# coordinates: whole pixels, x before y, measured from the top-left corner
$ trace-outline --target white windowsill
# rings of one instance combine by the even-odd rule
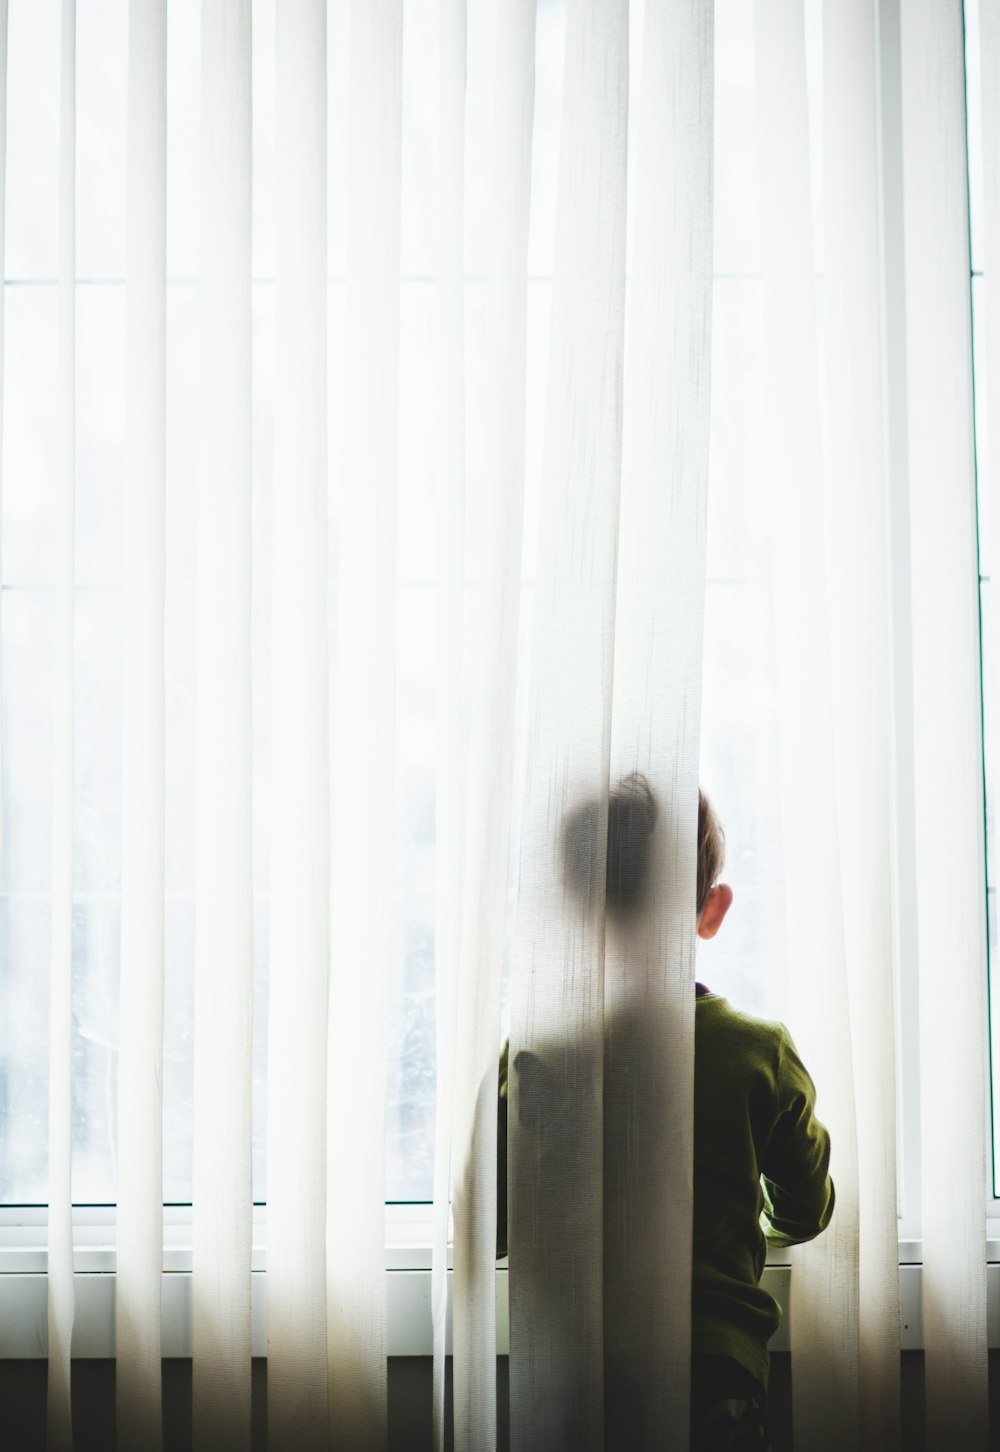
[[[0,1208],[0,1359],[44,1358],[47,1350],[45,1208]],[[386,1283],[389,1355],[420,1356],[432,1353],[430,1207],[425,1205],[386,1206]],[[113,1358],[115,1288],[114,1209],[89,1207],[74,1210],[76,1316],[73,1341],[74,1358]],[[184,1358],[191,1356],[191,1279],[190,1210],[186,1207],[164,1208],[164,1268],[162,1295],[163,1356]],[[901,1350],[919,1350],[922,1346],[920,1243],[900,1240]],[[252,1355],[266,1356],[266,1211],[255,1207],[252,1261]],[[789,1349],[788,1314],[791,1255],[789,1251],[771,1251],[762,1283],[783,1309],[782,1323],[771,1343],[772,1351]],[[991,1219],[987,1227],[988,1345],[1000,1350],[1000,1223]],[[507,1270],[503,1263],[497,1270],[497,1350],[500,1355],[508,1352]],[[447,1342],[450,1351],[450,1305]]]

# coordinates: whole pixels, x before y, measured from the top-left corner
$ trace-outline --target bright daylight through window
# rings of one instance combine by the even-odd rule
[[[55,363],[59,33],[57,0],[12,0],[10,7],[1,584],[2,583],[2,718],[0,718],[0,1203],[43,1202],[46,1194],[47,983],[51,885],[54,390]],[[718,942],[700,947],[699,976],[746,1008],[772,1017],[786,1017],[787,970],[762,413],[762,286],[759,278],[753,0],[719,0],[717,10],[715,277],[702,779],[720,809],[738,908]],[[126,0],[79,0],[78,43],[76,576],[73,998],[74,1198],[78,1203],[114,1202],[119,891],[121,874],[121,498],[125,423]],[[389,1052],[387,1200],[429,1200],[433,1194],[434,1066],[434,405],[425,360],[434,343],[436,67],[434,0],[406,0],[399,450],[397,951]],[[171,0],[168,55],[166,1004],[164,1041],[164,1199],[183,1203],[191,1198],[195,701],[196,348],[198,209],[198,7],[196,0]],[[254,3],[253,287],[255,1024],[254,1199],[266,1199],[266,983],[268,982],[270,500],[274,358],[273,115],[274,0]],[[531,616],[531,555],[541,466],[564,14],[557,0],[540,3],[528,296],[526,616]],[[344,5],[331,5],[329,58],[331,68],[329,250],[331,432],[342,407],[345,242],[338,201],[344,183]],[[474,538],[482,408],[489,197],[480,174],[468,174],[467,319],[469,536]],[[469,7],[468,155],[488,156],[491,81],[488,28],[481,7]],[[819,0],[806,5],[818,310],[823,317]],[[998,763],[987,758],[989,931],[995,973],[997,846],[994,827]],[[983,186],[978,146],[971,146],[973,296],[977,316],[982,305],[979,193]],[[998,530],[980,511],[983,628],[992,639],[990,556]],[[970,133],[979,136],[975,4],[967,6]],[[984,387],[978,387],[979,499],[985,500]],[[1000,991],[993,989],[994,1043],[1000,1030]],[[986,674],[987,719],[1000,710]]]

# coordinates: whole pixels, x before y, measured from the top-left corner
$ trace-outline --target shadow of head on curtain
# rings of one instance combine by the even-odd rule
[[[597,793],[579,800],[553,825],[557,890],[547,898],[530,990],[542,1013],[525,1013],[520,1041],[514,1035],[501,1057],[498,1111],[498,1250],[509,1249],[512,1357],[524,1363],[517,1395],[548,1431],[553,1449],[593,1447],[596,1427],[604,1426],[607,1447],[653,1446],[648,1430],[662,1421],[658,1378],[650,1371],[642,1338],[658,1324],[672,1245],[664,1208],[676,1197],[677,1081],[682,1009],[668,990],[668,964],[692,929],[697,896],[692,861],[670,860],[679,838],[673,807],[637,770],[614,782],[605,802]],[[704,860],[709,888],[721,860],[718,834],[702,831],[704,812],[699,812],[699,838],[715,844]],[[564,1019],[556,1023],[551,1004],[558,1003]],[[578,1003],[567,987],[580,986]]]
[[[654,830],[659,812],[657,801],[645,777],[638,771],[623,778],[608,797],[606,836],[603,804],[596,800],[586,802],[569,813],[563,825],[563,844],[566,888],[587,908],[595,907],[603,890],[606,911],[622,918],[641,912],[647,895]]]
[[[566,889],[584,908],[596,908],[602,888],[601,851],[604,842],[604,910],[620,924],[640,915],[647,904],[659,803],[645,776],[636,770],[622,778],[608,796],[606,838],[604,831],[604,807],[599,800],[589,800],[567,813],[562,831]],[[723,869],[726,836],[708,797],[699,789],[698,799],[696,915],[700,915],[711,890]]]

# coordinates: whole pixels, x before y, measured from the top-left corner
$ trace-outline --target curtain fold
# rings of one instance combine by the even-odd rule
[[[963,13],[960,1],[903,0],[901,19],[910,514],[911,518],[917,909],[919,949],[923,1272],[922,1281],[928,1452],[960,1444],[971,1449],[986,1446],[988,1426],[985,1239],[986,1145],[986,925],[982,899],[985,874],[973,411]]]
[[[163,1057],[165,757],[165,614],[166,130],[166,5],[133,0],[129,15],[129,92],[126,461],[123,495],[122,780],[122,882],[119,1057],[118,1062],[118,1200],[115,1321],[117,1432],[121,1446],[161,1447],[161,1282],[163,1270],[162,1090]]]
[[[397,946],[394,905],[396,574],[401,152],[402,0],[355,0],[350,20],[345,439],[335,490],[339,546],[338,560],[332,824],[332,914],[327,1169],[327,1327],[331,1438],[362,1452],[384,1446],[386,1434],[385,1174],[386,998],[390,959]]]
[[[687,1442],[690,1343],[694,1006],[694,930],[708,467],[713,230],[714,8],[704,0],[647,0],[642,36],[636,171],[636,211],[629,280],[612,712],[611,785],[641,772],[658,802],[651,886],[636,917],[608,912],[606,920],[605,991],[603,1290],[607,1448],[653,1449]]]
[[[72,1047],[74,684],[76,445],[75,363],[76,359],[76,0],[62,0],[60,15],[60,76],[58,230],[55,525],[53,571],[54,661],[50,1008],[49,1013],[48,1162],[48,1445],[56,1452],[72,1446],[70,1364],[74,1314],[72,1199]]]
[[[981,479],[984,468],[987,486],[985,501],[989,530],[989,552],[980,558],[980,571],[989,576],[998,555],[998,532],[1000,528],[1000,8],[983,2],[979,8],[981,80],[981,121],[984,191],[984,245],[981,265],[985,278],[986,391],[983,400],[977,399],[977,408],[985,405],[987,423],[988,457],[977,461]],[[984,663],[984,678],[993,682],[993,700],[1000,699],[997,688],[1000,683],[1000,655],[994,634],[990,659]],[[982,316],[977,312],[977,326],[983,330]],[[998,618],[994,605],[992,619]]]
[[[476,603],[472,632],[465,850],[459,965],[455,1108],[452,1128],[455,1238],[453,1293],[454,1341],[454,1421],[456,1446],[490,1452],[496,1445],[496,1208],[497,1064],[504,957],[508,925],[508,892],[514,782],[515,705],[522,598],[522,536],[524,515],[527,306],[527,261],[535,75],[536,0],[511,0],[496,11],[486,354],[484,447],[476,565]]]
[[[196,795],[195,881],[196,885],[192,1310],[194,1442],[197,1447],[219,1452],[246,1447],[250,1441],[251,1033],[253,974],[251,600],[251,296],[250,292],[251,10],[249,0],[223,5],[204,0],[201,15],[200,457],[197,504]]]
[[[604,892],[601,872],[588,873],[587,890],[575,894],[564,860],[565,835],[577,813],[592,865],[604,862],[611,725],[615,587],[621,469],[628,59],[628,4],[569,0],[567,13],[545,441],[528,712],[528,740],[511,997],[509,1116],[510,1437],[518,1449],[599,1449],[604,1444],[603,1227],[603,1122]]]
[[[330,793],[327,463],[327,48],[325,0],[281,0],[276,11],[276,312],[274,488],[271,515],[271,820],[267,1142],[268,1438],[273,1446],[315,1450],[329,1446],[326,1323],[326,1095],[330,905]]]
[[[4,291],[6,248],[7,107],[8,0],[0,0],[0,291]],[[3,539],[3,508],[4,480],[3,457],[4,417],[5,298],[0,297],[0,761],[3,755],[4,737],[3,717],[4,689],[2,653],[3,629],[3,574],[2,561]],[[5,803],[2,777],[0,773],[0,865],[4,859],[5,837],[4,829]]]
[[[437,0],[436,263],[402,283],[404,0],[344,0],[350,15],[345,194],[340,202],[327,152],[331,108],[326,0],[276,0],[274,482],[270,503],[270,816],[267,1161],[268,1438],[273,1446],[382,1452],[388,1439],[385,1118],[390,996],[401,940],[397,739],[402,285],[433,281],[436,1099],[431,1324],[433,1446],[445,1447],[449,1212],[454,1211],[453,1441],[458,1452],[496,1452],[497,1057],[505,970],[509,969],[510,1443],[518,1452],[628,1452],[687,1445],[690,1347],[696,824],[705,590],[712,331],[716,8],[711,0],[567,0],[538,557],[525,499],[532,166],[549,141],[535,135],[536,0],[499,0],[490,64],[495,74],[481,411],[468,382],[466,152],[469,0]],[[793,1408],[797,1445],[893,1452],[900,1448],[891,556],[886,503],[878,0],[837,0],[822,7],[823,278],[814,269],[804,0],[754,0],[769,513],[792,1026],[831,1130],[837,1203],[830,1229],[793,1254]],[[961,0],[900,0],[928,1451],[985,1447],[989,1432],[985,1238],[988,1205],[985,854],[963,8]],[[192,1326],[194,1446],[224,1452],[251,1445],[252,1017],[254,952],[252,0],[201,0]],[[167,0],[129,0],[125,422],[122,511],[122,873],[117,1088],[116,1424],[120,1446],[160,1447],[166,794]],[[48,1444],[71,1448],[74,1148],[74,707],[77,620],[77,8],[60,0],[52,622],[54,622],[48,1082]],[[1000,6],[981,0],[990,499],[994,540],[1000,534]],[[643,912],[605,899],[609,807],[625,789],[651,805],[650,889]],[[630,268],[626,285],[630,23],[642,22]],[[330,328],[328,210],[347,238],[342,333]],[[0,0],[0,264],[5,256],[7,0]],[[331,342],[344,355],[343,427],[331,436]],[[482,417],[482,479],[467,478],[467,423]],[[524,780],[515,780],[520,693],[527,694]]]
[[[830,627],[825,572],[824,488],[809,171],[804,19],[801,0],[758,0],[755,13],[770,534],[781,741],[780,765],[790,997],[794,1035],[818,1087],[817,1112],[830,1129],[837,1202],[832,1224],[817,1241],[795,1249],[791,1296],[795,1441],[818,1450],[859,1445],[858,1280],[858,1192],[854,1093],[838,827],[830,665]]]
[[[431,1313],[433,1341],[432,1435],[435,1452],[443,1452],[446,1420],[445,1384],[451,1167],[451,1131],[454,1106],[457,1005],[462,892],[463,792],[463,663],[465,604],[465,266],[464,262],[467,0],[441,0],[439,7],[438,85],[439,197],[437,304],[438,308],[437,535],[435,829],[435,940],[436,1084]]]
[[[884,472],[877,103],[876,8],[871,0],[849,0],[823,9],[823,151],[825,239],[826,401],[824,444],[825,515],[840,854],[858,1144],[859,1446],[879,1452],[900,1448],[900,1334],[896,1154],[896,1018],[892,925],[890,680],[891,676],[888,497]]]

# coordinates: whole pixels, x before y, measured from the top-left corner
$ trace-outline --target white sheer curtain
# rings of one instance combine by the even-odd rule
[[[496,1107],[494,1094],[507,921],[519,628],[521,621],[525,456],[527,261],[534,92],[536,0],[514,0],[496,11],[494,105],[491,168],[485,470],[481,488],[477,559],[478,589],[476,616],[472,623],[471,720],[466,766],[465,865],[461,898],[454,1129],[450,1139],[455,1201],[454,1312],[454,1418],[456,1445],[490,1450],[496,1442],[496,1314],[495,1307]],[[445,1346],[436,1338],[436,1419],[441,1422]],[[434,1185],[438,1203],[447,1198],[447,1181]],[[439,1134],[452,1127],[439,1121]]]
[[[820,370],[815,318],[802,7],[798,0],[759,0],[756,7],[761,205],[773,487],[771,506],[779,675],[788,932],[795,1030],[817,1081],[820,1114],[832,1128],[837,1206],[830,1232],[795,1254],[792,1287],[793,1404],[796,1439],[811,1447],[899,1447],[899,1311],[896,1232],[895,1051],[889,804],[891,770],[888,565],[883,442],[876,76],[876,7],[867,0],[823,9],[826,370]],[[928,1447],[987,1445],[985,1221],[985,926],[971,331],[962,5],[903,2],[901,8],[907,391],[911,538],[923,1197],[923,1322],[926,1363]]]
[[[163,1257],[162,1087],[163,1059],[165,783],[165,698],[166,204],[166,4],[131,6],[129,34],[128,250],[126,452],[123,521],[122,926],[119,1015],[129,1031],[122,1036],[119,1053],[118,1122],[119,1181],[116,1298],[116,1388],[119,1437],[125,1445],[161,1446],[161,1288]]]
[[[502,0],[491,10],[492,127],[487,159],[468,156],[470,0],[439,0],[435,106],[436,1133],[431,1327],[436,1448],[445,1445],[449,1210],[454,1195],[454,1446],[496,1447],[496,1079],[505,971],[510,972],[510,1444],[517,1449],[683,1446],[688,1432],[695,834],[709,479],[715,8],[711,0],[567,0],[538,551],[526,497],[536,0]],[[275,49],[274,480],[269,517],[267,1428],[273,1446],[371,1448],[387,1444],[387,1318],[384,1243],[388,1015],[396,952],[404,0],[351,0],[343,191],[331,185],[328,0],[277,0]],[[896,1083],[898,1030],[892,944],[893,625],[882,395],[887,363],[876,0],[823,6],[824,309],[818,320],[803,0],[754,0],[768,464],[792,1021],[832,1132],[837,1208],[829,1233],[794,1256],[791,1309],[796,1444],[814,1449],[900,1447]],[[924,1325],[929,1448],[985,1447],[985,921],[963,10],[960,0],[901,0],[910,509],[913,561]],[[201,0],[194,1003],[193,1436],[199,1448],[251,1445],[252,1033],[254,955],[253,130],[251,0]],[[119,1446],[162,1443],[168,0],[130,0],[117,1304]],[[76,315],[76,0],[60,0],[49,1108],[49,1441],[70,1447]],[[609,786],[641,772],[656,800],[653,909],[638,924],[572,895],[562,861],[566,820],[583,811],[593,866],[605,853]],[[981,5],[987,274],[1000,276],[1000,24],[996,4]],[[467,182],[485,180],[489,239],[482,378],[468,361]],[[992,498],[1000,502],[1000,287],[990,295]],[[342,330],[332,320],[330,229],[347,237]],[[482,388],[482,476],[473,481],[466,410]],[[344,356],[343,406],[331,396],[334,343]],[[523,782],[517,775],[518,702],[528,720]],[[557,1121],[533,1116],[535,1073]]]
[[[603,1236],[606,1441],[609,1448],[656,1447],[684,1441],[689,1399],[690,1202],[685,1171],[691,1156],[692,1090],[695,862],[707,525],[713,233],[714,14],[711,4],[646,4],[639,74],[635,231],[631,247],[625,363],[622,476],[612,699],[611,782],[642,773],[658,799],[656,875],[643,920],[629,926],[609,919],[605,941],[604,1217]]]
[[[334,736],[327,1182],[327,1329],[331,1432],[359,1450],[384,1446],[386,1431],[385,1189],[386,999],[394,937],[391,905],[394,899],[395,689],[402,37],[402,0],[351,8],[347,240],[346,399],[343,475],[333,483],[339,512],[339,537]]]
[[[6,275],[6,182],[7,150],[7,82],[8,60],[8,0],[0,0],[0,279]],[[3,498],[3,410],[4,328],[5,308],[0,305],[0,505]],[[0,784],[0,855],[3,851],[4,802],[2,788]],[[0,667],[0,721],[2,721],[3,691],[3,673]],[[3,546],[2,508],[0,508],[0,552]],[[2,638],[2,590],[0,590],[0,638]],[[3,727],[0,723],[0,753],[3,748]]]
[[[72,1133],[72,896],[75,559],[75,392],[76,287],[75,236],[76,122],[76,0],[62,0],[60,36],[60,76],[57,406],[56,542],[54,603],[52,880],[48,1140],[49,1158],[48,1181],[49,1227],[48,1257],[49,1344],[48,1413],[49,1437],[54,1448],[71,1447],[70,1365],[74,1307],[71,1189]]]
[[[510,1409],[512,1447],[654,1447],[685,1439],[688,1407],[690,1158],[694,860],[707,449],[711,239],[712,8],[648,4],[642,38],[635,236],[628,353],[624,346],[624,134],[628,82],[626,13],[613,7],[568,6],[545,470],[533,629],[527,772],[513,969],[510,1059]],[[568,818],[594,809],[593,862],[602,863],[608,780],[640,771],[661,805],[653,850],[653,910],[636,923],[606,923],[600,872],[592,899],[580,903],[566,887],[561,842]],[[544,1077],[544,1109],[535,1099],[532,1062]]]
[[[977,573],[963,15],[960,3],[940,5],[911,0],[901,8],[906,258],[909,479],[912,537],[915,788],[920,997],[923,1302],[929,1448],[985,1445],[988,1425],[985,1246],[983,1232],[986,1179],[986,925],[981,903],[984,862]]]
[[[982,4],[979,11],[985,228],[985,252],[984,271],[990,279],[1000,277],[1000,11],[996,5]],[[1000,287],[995,284],[987,292],[986,338],[988,359],[993,365],[988,369],[989,395],[986,403],[988,419],[1000,420]],[[989,507],[992,520],[1000,519],[1000,428],[995,422],[990,437],[990,452],[987,469],[990,486]]]
[[[268,1435],[273,1445],[318,1449],[328,1445],[325,1258],[327,1211],[327,1123],[325,1102],[330,938],[330,790],[327,466],[327,206],[326,5],[322,1],[280,8],[276,41],[276,239],[275,478],[283,481],[272,502],[271,655],[271,929],[268,1010]]]
[[[195,1446],[221,1448],[245,1447],[250,1437],[250,1369],[252,900],[251,862],[252,770],[250,425],[251,421],[250,197],[251,117],[249,0],[236,0],[227,6],[203,5],[201,32],[201,184],[199,481],[197,511],[197,643],[195,1044],[192,1263],[193,1406]]]
[[[621,464],[621,380],[623,376],[628,29],[627,5],[568,4],[541,514],[534,610],[527,756],[512,989],[510,1060],[510,1403],[512,1444],[524,1448],[600,1448],[604,1441],[603,1244],[603,1033],[604,977],[603,893],[578,905],[564,890],[561,833],[566,816],[590,797],[605,805],[610,756],[615,592]],[[530,1088],[520,1066],[529,1058],[543,1067],[545,1081]],[[597,828],[593,847],[600,862],[605,835]]]
[[[433,1394],[432,1409],[434,1447],[442,1452],[445,1433],[445,1364],[448,1299],[448,1236],[450,1217],[451,1128],[454,1109],[455,1065],[463,851],[463,657],[465,614],[465,157],[467,21],[466,0],[442,0],[439,12],[439,117],[440,217],[438,239],[440,313],[438,447],[438,595],[436,624],[435,975],[436,997],[436,1095],[432,1269]]]
[[[867,0],[823,10],[826,389],[824,478],[826,551],[841,882],[850,1020],[850,1061],[843,1017],[839,1020],[841,1065],[832,1082],[839,1089],[851,1063],[857,1139],[858,1386],[849,1413],[858,1417],[859,1447],[892,1449],[900,1446],[899,1302],[896,1151],[896,1012],[893,966],[890,804],[891,758],[891,637],[888,534],[883,441],[876,12]],[[838,1180],[839,1216],[847,1187]]]
[[[833,1144],[832,1170],[838,1204],[830,1229],[815,1242],[796,1251],[792,1283],[792,1322],[796,1440],[819,1449],[858,1444],[857,1184],[851,1047],[848,1014],[829,650],[830,631],[824,560],[823,464],[808,153],[808,128],[803,6],[797,0],[758,0],[756,11],[758,127],[760,162],[762,257],[772,559],[781,741],[781,799],[785,849],[786,912],[791,1014],[800,1047],[820,1086],[819,1112],[829,1125]]]

